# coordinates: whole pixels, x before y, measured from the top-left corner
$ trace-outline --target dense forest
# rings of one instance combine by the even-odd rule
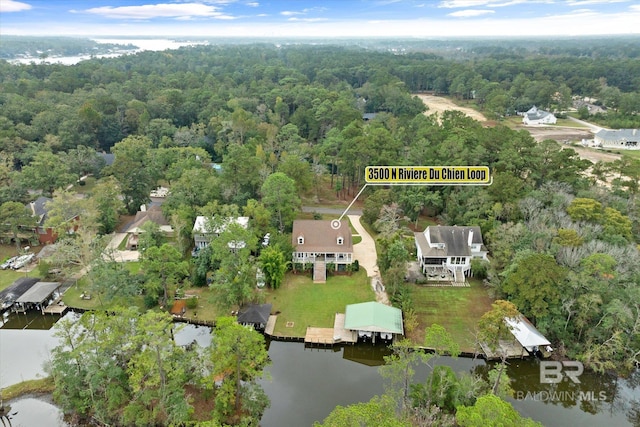
[[[492,262],[474,267],[496,298],[509,300],[555,343],[561,355],[582,361],[598,372],[629,370],[640,363],[640,211],[638,204],[640,161],[629,156],[608,164],[592,164],[550,139],[537,144],[528,132],[511,130],[499,120],[534,106],[560,112],[570,107],[575,96],[594,98],[629,127],[640,125],[640,65],[637,45],[623,39],[592,43],[523,43],[493,47],[471,43],[459,52],[433,48],[403,52],[359,47],[255,44],[203,46],[85,61],[73,66],[46,64],[13,65],[0,61],[0,220],[11,232],[18,205],[32,200],[34,192],[54,197],[65,219],[64,209],[85,210],[85,218],[95,216],[94,232],[102,234],[113,232],[119,212],[134,213],[160,181],[172,188],[162,208],[178,233],[178,250],[187,251],[194,216],[244,213],[255,221],[254,245],[265,232],[288,232],[301,200],[317,201],[320,186],[329,184],[340,198],[349,199],[361,188],[366,165],[487,165],[493,173],[491,187],[398,187],[365,191],[364,219],[381,234],[381,267],[395,303],[405,310],[412,308],[393,254],[394,241],[400,239],[396,222],[402,212],[413,220],[425,212],[445,225],[480,225]],[[428,90],[472,103],[496,122],[489,127],[451,110],[438,117],[424,115],[425,105],[411,93]],[[59,190],[90,173],[102,178],[89,198],[93,203],[90,210]],[[197,265],[193,281],[203,282],[208,270],[236,275],[242,268],[238,261],[211,257]],[[223,289],[229,304],[242,302],[247,289]],[[106,167],[98,152],[114,153],[114,162]],[[115,281],[120,278],[106,267],[94,271]],[[75,238],[78,247],[94,240],[79,232]],[[155,296],[162,297],[163,287],[155,281]],[[175,250],[160,247],[155,261],[162,263],[162,251]],[[183,266],[175,264],[171,274],[182,274]],[[363,113],[376,113],[372,120],[363,121]]]

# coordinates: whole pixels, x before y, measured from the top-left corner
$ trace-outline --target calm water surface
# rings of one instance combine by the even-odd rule
[[[336,406],[368,401],[371,397],[383,393],[383,383],[377,368],[388,351],[384,348],[365,345],[331,349],[306,348],[300,343],[271,341],[268,345],[272,364],[267,368],[268,376],[260,381],[272,403],[262,418],[261,427],[304,427],[325,419]],[[507,368],[517,399],[510,400],[517,410],[549,427],[583,426],[590,427],[608,426],[613,427],[640,426],[640,372],[636,371],[629,379],[622,379],[586,373],[581,376],[579,386],[568,381],[557,385],[541,385],[539,379],[539,366],[535,360],[513,360]],[[56,342],[51,330],[11,329],[1,328],[0,333],[0,387],[45,375],[43,366]],[[47,401],[26,397],[11,403],[18,413],[12,421],[13,425],[34,426],[63,426],[59,410]],[[195,341],[203,348],[211,343],[210,328],[187,325],[174,335],[180,346]],[[486,373],[488,367],[483,360],[440,358],[434,363],[450,365],[455,371]],[[430,371],[426,366],[417,369],[415,381],[424,381]],[[36,423],[30,418],[36,411],[40,411]],[[38,322],[27,322],[31,326]]]

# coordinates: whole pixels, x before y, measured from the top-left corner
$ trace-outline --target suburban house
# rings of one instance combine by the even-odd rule
[[[523,118],[523,124],[528,125],[554,124],[558,121],[552,113],[538,109],[535,105],[531,109],[524,113]]]
[[[27,205],[27,206],[35,219],[36,223],[35,233],[37,233],[40,244],[46,244],[55,243],[58,236],[51,227],[45,227],[45,223],[47,219],[48,210],[47,205],[53,199],[42,196]],[[80,216],[76,215],[72,215],[68,220],[70,222],[75,221]],[[73,227],[69,226],[69,232],[72,232]]]
[[[377,302],[367,302],[363,303],[346,305],[344,325],[344,329],[349,330],[356,331],[359,339],[375,342],[380,339],[387,341],[391,341],[397,336],[401,336],[404,334],[402,312],[400,309]]]
[[[212,218],[204,216],[197,216],[193,228],[193,233],[195,248],[199,250],[208,246],[212,237],[216,237],[226,230],[229,224],[235,223],[247,230],[249,222],[249,217],[226,218],[220,221],[219,222]],[[237,242],[235,247],[244,246],[244,242]],[[229,248],[233,250],[236,248]]]
[[[640,129],[622,129],[614,130],[602,129],[596,133],[594,137],[594,146],[605,148],[630,149],[640,149]]]
[[[171,236],[174,231],[167,219],[164,216],[159,205],[151,205],[148,209],[143,205],[140,211],[137,212],[133,222],[126,231],[128,235],[127,245],[127,249],[132,250],[136,250],[138,246],[138,238],[140,233],[144,232],[142,228],[143,224],[150,221],[158,225],[161,231],[167,235]]]
[[[476,258],[487,259],[487,249],[483,242],[480,227],[476,226],[428,226],[422,233],[416,232],[414,234],[418,260],[422,271],[427,277],[436,280],[443,279],[452,280],[458,283],[465,283],[465,277],[471,274],[471,259]]]
[[[326,265],[331,263],[336,271],[344,271],[353,261],[353,253],[352,234],[348,221],[310,220],[295,220],[293,224],[292,239],[292,245],[294,249],[292,260],[294,264],[314,264],[314,282],[326,282]],[[336,224],[339,223],[339,227],[333,228]]]

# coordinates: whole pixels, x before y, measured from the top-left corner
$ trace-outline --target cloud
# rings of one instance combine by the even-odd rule
[[[83,12],[87,13],[101,15],[105,17],[116,19],[133,19],[140,20],[158,18],[182,18],[180,19],[199,17],[218,17],[222,16],[217,7],[198,3],[191,3],[171,4],[164,3],[160,4],[151,4],[135,6],[122,6],[118,7],[106,6],[88,9]]]
[[[440,8],[469,8],[486,6],[484,7],[504,7],[527,3],[552,3],[554,0],[444,0],[437,6]]]
[[[281,11],[280,14],[284,16],[291,16],[298,15],[302,15],[304,14],[303,12],[293,11]]]
[[[4,13],[9,12],[18,12],[28,10],[33,7],[29,4],[12,0],[0,0],[0,12]]]
[[[307,22],[317,22],[326,21],[329,19],[325,18],[304,18],[292,17],[288,19],[288,21]]]
[[[260,4],[257,2],[250,2],[246,4],[247,6],[252,7],[259,7]]]
[[[494,11],[490,10],[468,9],[464,10],[458,11],[448,14],[448,16],[450,16],[460,18],[475,17],[495,13]]]
[[[568,0],[567,3],[568,6],[583,6],[588,5],[603,4],[620,3],[628,1],[629,0]]]

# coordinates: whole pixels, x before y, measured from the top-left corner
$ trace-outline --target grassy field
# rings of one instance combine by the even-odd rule
[[[335,313],[344,313],[346,305],[376,300],[365,272],[362,270],[350,276],[332,276],[323,284],[314,284],[308,274],[288,274],[282,286],[277,290],[266,291],[266,302],[273,304],[272,313],[279,312],[274,334],[278,335],[303,337],[308,326],[333,328]],[[287,322],[293,322],[293,327],[286,327]]]
[[[490,310],[492,301],[483,285],[477,280],[471,280],[471,286],[466,288],[456,287],[436,287],[414,286],[412,290],[412,297],[419,324],[415,335],[411,337],[416,343],[422,344],[424,337],[424,329],[435,323],[445,327],[458,343],[463,351],[472,351],[476,326],[481,316],[486,312]]]

